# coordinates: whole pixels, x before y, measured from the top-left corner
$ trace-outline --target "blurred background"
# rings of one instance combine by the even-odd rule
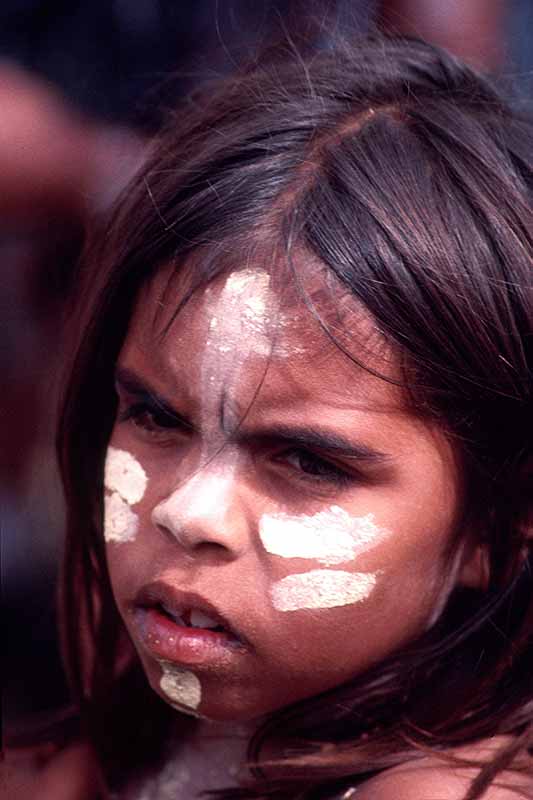
[[[501,78],[525,107],[533,103],[533,1],[521,0],[328,0],[89,0],[2,0],[0,11],[0,309],[3,330],[0,363],[4,375],[1,436],[2,592],[4,607],[4,731],[11,740],[68,702],[55,633],[55,588],[65,514],[53,455],[54,421],[65,332],[62,323],[87,225],[102,223],[113,200],[142,162],[146,139],[158,128],[167,110],[205,78],[229,73],[264,46],[292,41],[295,47],[329,48],[338,36],[347,37],[375,29],[415,35],[445,47],[470,63]]]

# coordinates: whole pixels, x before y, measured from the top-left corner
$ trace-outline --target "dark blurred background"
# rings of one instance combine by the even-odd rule
[[[374,29],[409,33],[439,44],[504,81],[526,107],[533,98],[533,2],[529,0],[341,0],[328,2],[293,0],[84,0],[1,0],[0,15],[0,310],[4,324],[0,360],[4,377],[1,432],[2,592],[5,611],[3,721],[13,737],[68,702],[55,633],[55,589],[65,515],[53,452],[54,420],[65,332],[61,319],[68,308],[71,286],[87,223],[99,225],[113,200],[142,161],[144,144],[172,106],[203,79],[229,73],[266,45],[329,48],[338,36],[349,37]]]

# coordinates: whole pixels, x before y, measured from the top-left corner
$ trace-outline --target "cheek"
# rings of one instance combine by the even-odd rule
[[[396,519],[394,530],[379,523],[372,514],[354,517],[339,507],[334,506],[311,517],[291,517],[281,514],[264,516],[259,524],[260,536],[264,549],[271,554],[272,572],[276,577],[270,584],[269,597],[280,631],[284,631],[286,640],[299,641],[301,647],[320,662],[319,652],[330,652],[331,646],[342,653],[348,669],[358,669],[385,655],[423,631],[433,622],[436,608],[442,610],[447,569],[443,552],[449,537],[445,525],[425,524],[426,520]]]
[[[291,676],[314,692],[329,688],[367,669],[420,635],[431,624],[433,610],[437,604],[436,574],[410,575],[408,570],[388,566],[385,559],[376,552],[359,572],[347,565],[342,569],[312,569],[287,575],[271,585],[271,601],[274,607],[270,631],[272,650],[276,655],[276,670]]]
[[[134,541],[139,525],[138,513],[132,508],[142,501],[148,484],[148,478],[140,462],[129,452],[110,446],[107,451],[104,476],[105,497],[104,502],[104,537],[107,542],[121,543]]]
[[[339,506],[334,505],[311,516],[294,516],[283,513],[264,515],[259,522],[259,534],[263,547],[268,553],[286,560],[288,565],[297,567],[294,572],[271,584],[270,598],[275,610],[286,612],[301,609],[325,609],[349,605],[363,601],[372,593],[377,581],[377,572],[357,571],[357,558],[373,549],[390,536],[389,530],[378,525],[371,513],[364,516],[353,516]],[[310,561],[328,567],[303,571],[301,565]],[[333,569],[338,565],[346,565],[347,569]]]
[[[112,582],[114,586],[123,584],[123,575],[131,573],[134,564],[138,562],[138,535],[141,525],[143,500],[149,484],[148,476],[138,459],[128,451],[110,445],[106,455],[104,478],[104,510],[103,533],[106,544],[107,559]]]
[[[133,511],[130,505],[115,491],[110,494],[106,494],[104,500],[104,536],[106,543],[111,543],[121,544],[127,542],[131,542],[135,540],[139,525],[139,518],[137,513]]]
[[[271,591],[271,597],[274,608],[281,612],[295,611],[302,609],[326,609],[350,605],[363,601],[370,596],[376,584],[377,577],[376,573],[354,573],[341,570],[326,570],[319,569],[290,575],[273,584]]]
[[[376,524],[374,514],[370,513],[364,516],[353,516],[337,505],[333,505],[311,516],[301,515],[294,516],[284,513],[264,515],[259,522],[259,534],[263,547],[268,553],[288,559],[312,559],[327,566],[351,562],[358,556],[375,547],[391,534],[387,529]]]

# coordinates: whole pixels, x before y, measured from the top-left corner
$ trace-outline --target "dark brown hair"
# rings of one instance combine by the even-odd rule
[[[533,188],[533,125],[513,112],[489,82],[444,53],[418,41],[380,38],[363,40],[353,47],[302,58],[277,56],[190,98],[156,141],[147,164],[121,198],[108,229],[89,255],[76,315],[79,333],[59,431],[59,454],[68,502],[68,532],[62,593],[65,652],[75,698],[109,781],[117,781],[139,760],[157,756],[172,712],[148,687],[127,640],[111,594],[101,531],[103,461],[115,414],[113,371],[139,289],[161,266],[173,262],[178,272],[189,254],[199,254],[196,278],[199,287],[228,265],[228,255],[264,241],[289,258],[296,248],[317,258],[372,315],[382,333],[403,357],[406,390],[418,412],[437,419],[460,451],[468,492],[468,507],[491,567],[486,591],[456,590],[436,626],[382,663],[346,684],[277,713],[250,743],[255,780],[249,789],[224,793],[224,797],[325,798],[385,768],[432,750],[440,751],[497,734],[513,734],[514,745],[483,770],[468,792],[468,799],[479,798],[497,770],[508,766],[518,750],[532,744],[533,589],[530,541],[531,487]],[[281,730],[297,754],[269,766],[259,766],[261,744]],[[118,748],[127,729],[128,753]]]

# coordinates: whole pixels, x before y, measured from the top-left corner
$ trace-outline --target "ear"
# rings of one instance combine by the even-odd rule
[[[526,461],[521,470],[517,481],[516,494],[516,507],[521,510],[521,519],[519,525],[519,529],[521,536],[521,540],[520,563],[522,567],[528,559],[533,563],[533,454],[527,457]]]
[[[463,553],[462,562],[458,573],[457,584],[469,588],[484,591],[488,588],[490,576],[489,546],[487,542],[479,541],[472,543],[468,549]],[[523,515],[519,527],[520,536],[522,544],[520,554],[519,563],[522,564],[533,552],[533,464],[528,462],[527,468],[521,473],[521,479],[517,483],[515,500]]]
[[[459,571],[457,583],[463,587],[484,591],[488,588],[490,575],[488,545],[484,543],[480,543],[472,545],[464,556]]]

